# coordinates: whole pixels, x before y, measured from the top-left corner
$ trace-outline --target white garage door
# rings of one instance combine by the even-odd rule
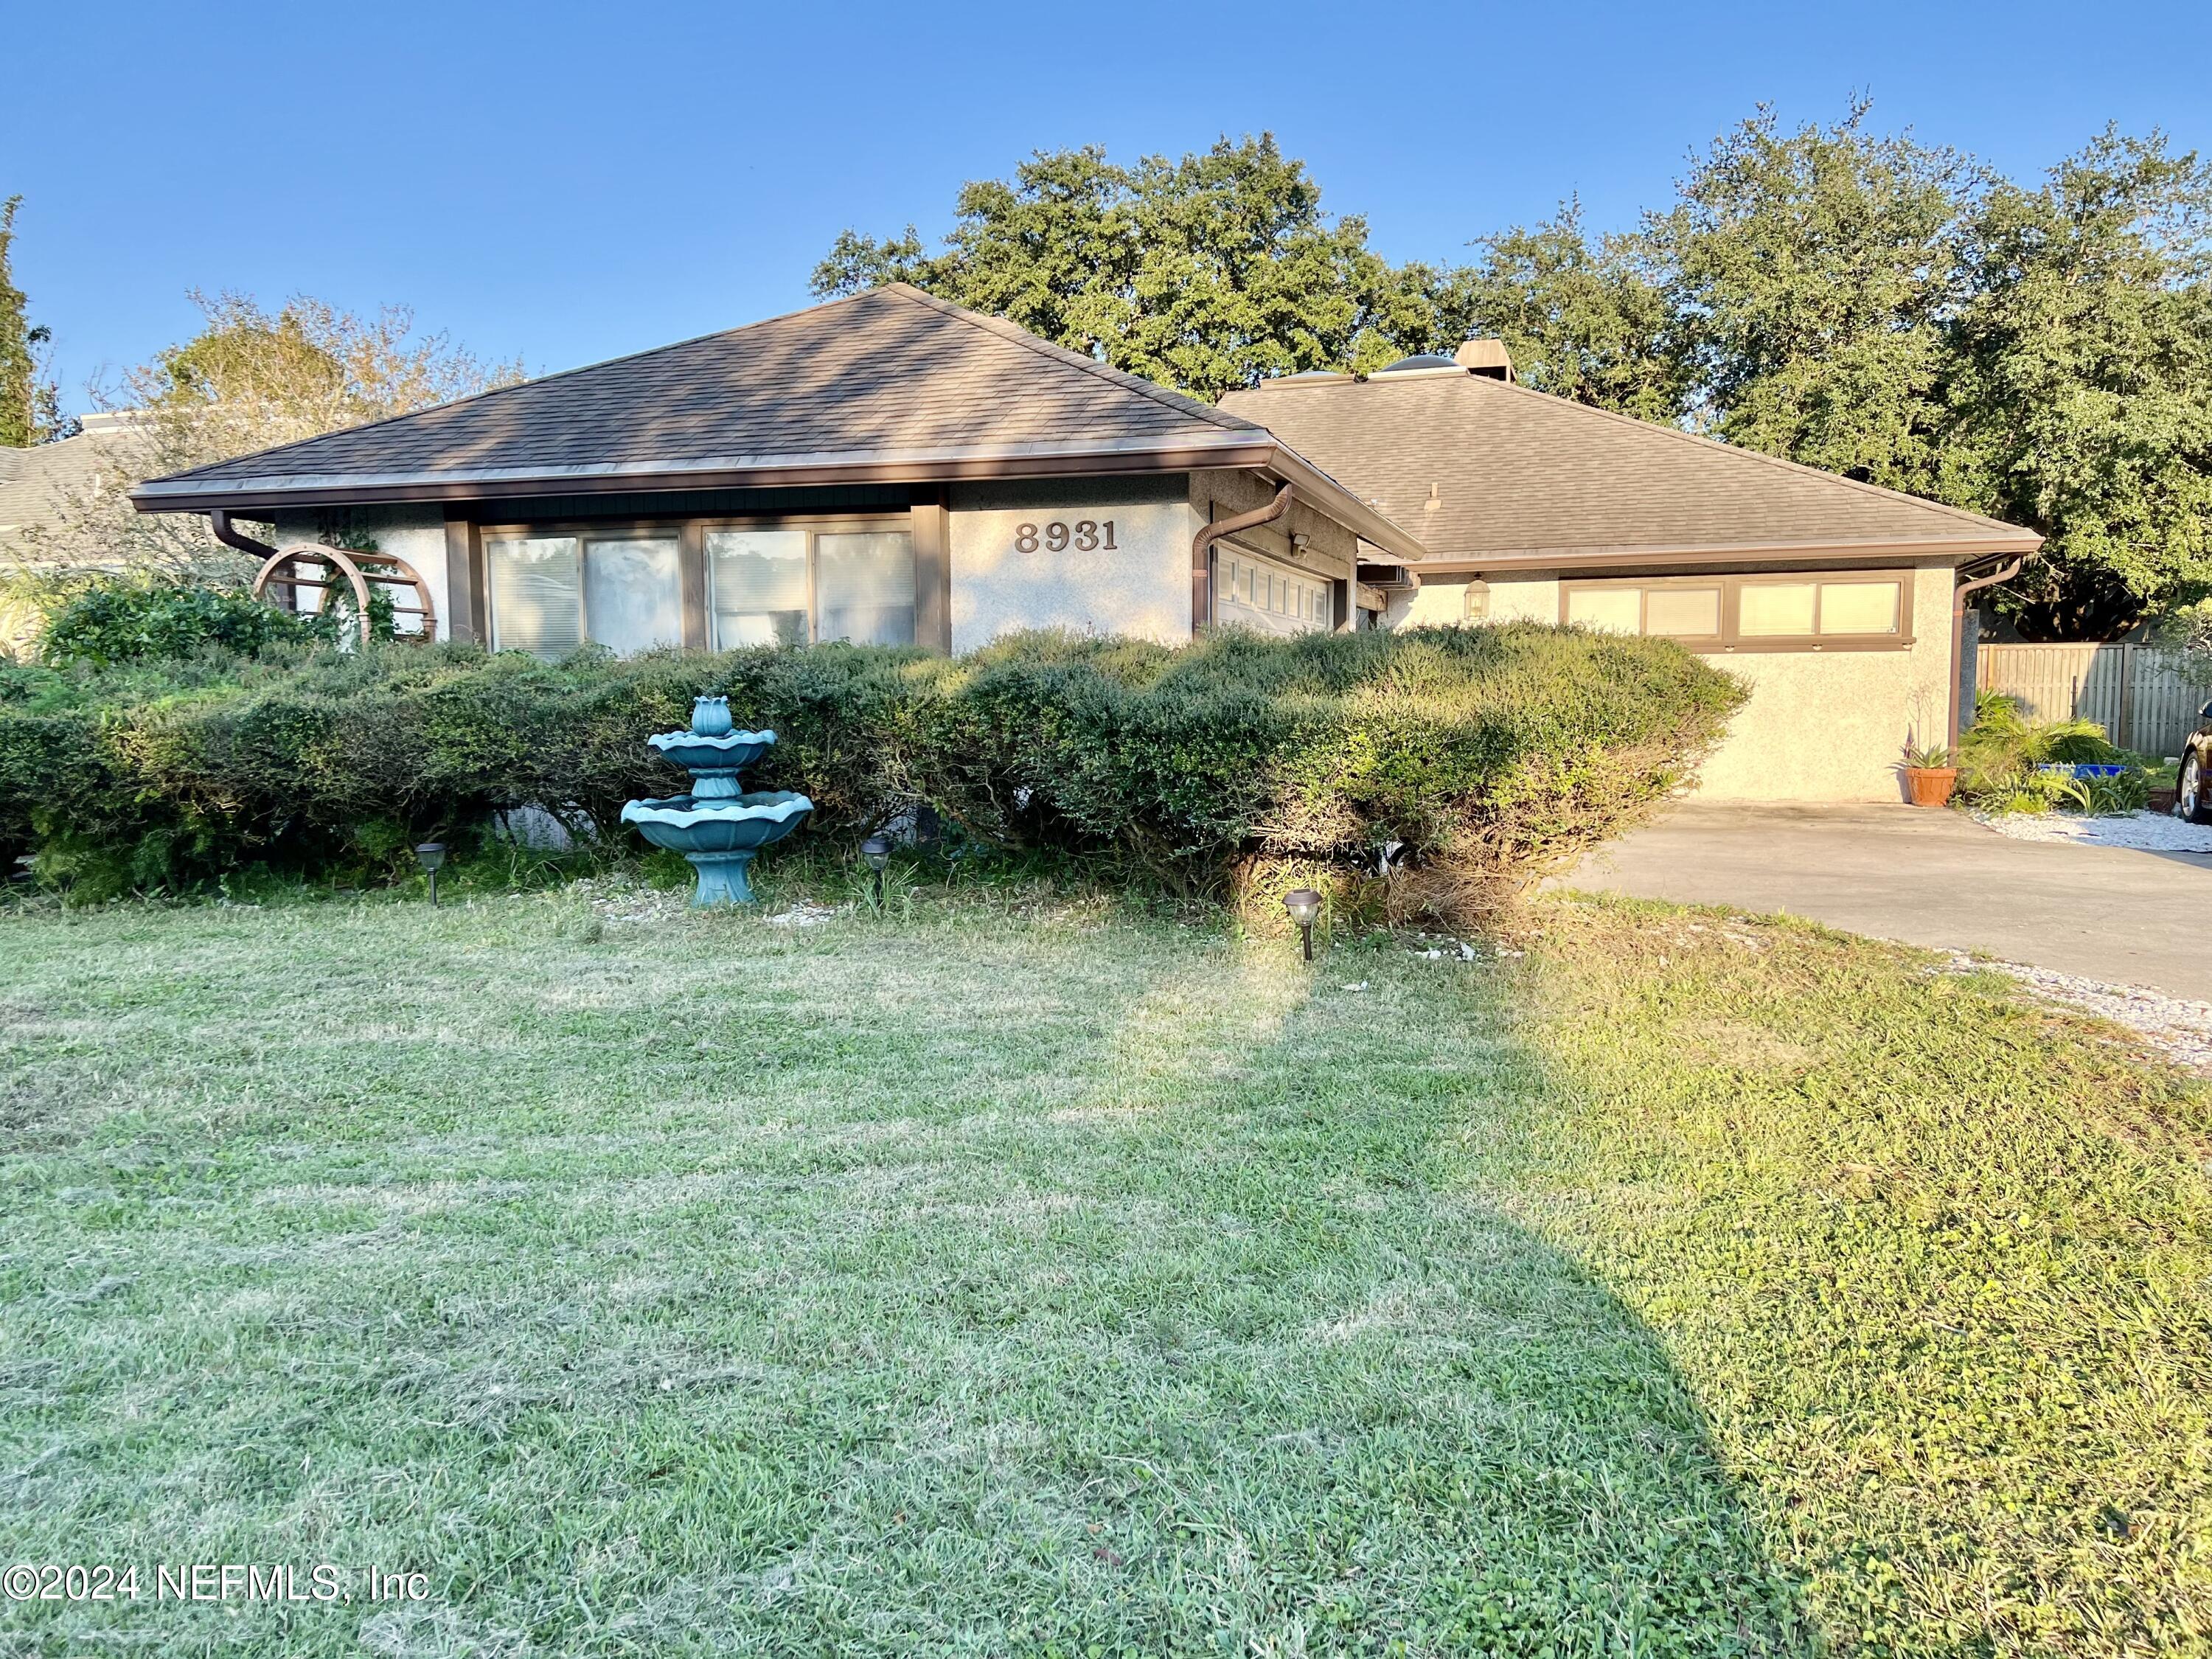
[[[1255,630],[1284,635],[1326,630],[1334,626],[1331,586],[1328,581],[1226,544],[1217,549],[1213,617],[1218,625],[1247,627]]]

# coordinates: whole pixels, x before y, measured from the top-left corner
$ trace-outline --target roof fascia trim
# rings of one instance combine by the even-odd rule
[[[1431,556],[1417,538],[1288,447],[1275,442],[1267,468],[1282,482],[1290,483],[1315,506],[1328,505],[1334,515],[1358,538],[1406,561],[1421,561]]]
[[[1419,561],[1419,568],[1434,573],[1610,568],[1652,563],[1698,567],[1754,560],[1792,560],[1832,564],[1870,558],[1956,564],[1996,554],[2008,555],[2033,552],[2044,539],[2030,531],[2010,537],[1954,537],[1909,541],[1894,539],[1523,550],[1508,553],[1435,555]]]
[[[203,511],[216,506],[241,510],[257,507],[501,499],[550,494],[580,495],[682,489],[799,487],[824,484],[923,482],[1169,471],[1269,465],[1278,447],[1264,432],[1226,432],[1170,440],[1135,440],[1080,447],[969,448],[632,465],[453,471],[408,474],[355,474],[213,480],[183,478],[149,481],[130,492],[132,503],[142,512]]]

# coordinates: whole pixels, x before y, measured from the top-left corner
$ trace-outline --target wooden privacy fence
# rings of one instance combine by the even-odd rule
[[[2137,644],[1983,644],[1977,649],[1976,688],[2015,696],[2037,718],[2081,717],[2096,720],[2119,745],[2160,757],[2172,757],[2197,722],[2197,711],[2212,695],[2212,666],[2178,651]]]

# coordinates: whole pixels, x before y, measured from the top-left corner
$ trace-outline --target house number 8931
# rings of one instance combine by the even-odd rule
[[[1077,551],[1117,550],[1114,520],[1095,521],[1084,520],[1073,524],[1056,520],[1044,524],[1024,523],[1017,526],[1015,545],[1018,551],[1025,554],[1036,552],[1042,545],[1047,551],[1061,552],[1073,546]]]

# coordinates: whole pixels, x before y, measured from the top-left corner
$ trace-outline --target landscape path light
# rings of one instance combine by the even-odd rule
[[[415,858],[428,878],[429,900],[434,908],[438,904],[438,872],[444,863],[447,850],[444,842],[428,842],[416,846],[413,849]]]
[[[1322,912],[1322,898],[1320,893],[1310,888],[1299,888],[1286,893],[1284,901],[1287,912],[1301,931],[1304,960],[1310,963],[1313,960],[1312,930]]]
[[[891,854],[891,843],[881,835],[872,835],[863,842],[860,850],[863,858],[874,873],[874,897],[878,908],[883,908],[885,899],[885,874]]]

